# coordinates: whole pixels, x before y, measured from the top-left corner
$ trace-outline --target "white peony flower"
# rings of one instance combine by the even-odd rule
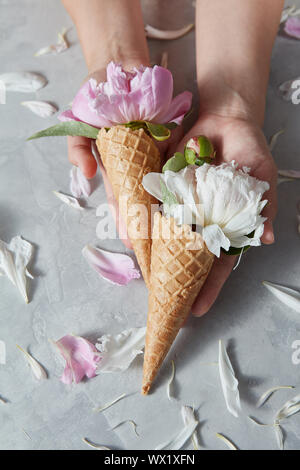
[[[167,170],[164,174],[150,173],[143,178],[143,186],[152,195],[163,202],[162,183],[176,198],[178,204],[168,205],[164,204],[164,211],[167,216],[173,216],[178,224],[189,223],[196,223],[209,250],[219,258],[221,248],[228,251],[230,247],[239,248],[249,245],[257,246],[261,244],[260,239],[263,233],[265,218],[260,215],[268,200],[262,201],[262,196],[269,188],[269,184],[252,177],[248,173],[249,169],[237,170],[237,164],[233,161],[230,163],[226,163],[216,166],[205,164],[199,167],[195,166],[189,166],[176,173]],[[252,239],[246,236],[254,232]]]

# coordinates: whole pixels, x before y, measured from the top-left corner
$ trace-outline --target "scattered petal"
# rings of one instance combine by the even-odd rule
[[[166,51],[165,50],[162,54],[161,60],[161,64],[160,65],[165,68],[168,68],[168,52]]]
[[[89,446],[98,450],[111,450],[110,448],[100,445],[94,443],[88,439],[86,438],[84,438],[81,440]]]
[[[296,9],[296,6],[294,5],[290,6],[289,6],[283,9],[281,17],[280,24],[284,23],[287,19],[291,16],[291,17],[296,16],[300,14],[300,8]]]
[[[300,170],[278,170],[278,175],[281,176],[288,178],[295,179],[300,179]]]
[[[189,439],[191,438],[195,431],[199,423],[195,418],[190,415],[189,414],[188,424],[184,426],[182,430],[170,440],[156,447],[155,450],[180,450]]]
[[[126,397],[130,396],[129,395],[124,393],[112,401],[106,404],[100,408],[95,409],[94,411],[97,412],[101,412],[109,408],[118,402]]]
[[[4,341],[0,340],[0,365],[5,365],[6,363],[6,345]]]
[[[185,426],[187,426],[191,423],[195,423],[197,420],[195,419],[194,410],[189,406],[183,405],[181,408],[181,412],[183,421]],[[200,445],[198,439],[197,432],[195,431],[192,436],[192,440],[193,444],[195,450],[200,450]]]
[[[8,402],[7,400],[0,396],[0,403],[5,404],[9,403]]]
[[[133,260],[130,256],[123,254],[106,251],[89,245],[83,248],[82,254],[92,268],[96,270],[100,276],[113,284],[121,286],[127,285],[131,280],[140,278],[140,272],[135,268]]]
[[[271,283],[267,281],[263,281],[263,285],[276,297],[282,302],[289,307],[297,311],[298,312],[300,312],[300,292],[294,290],[277,284]]]
[[[69,48],[69,44],[67,40],[66,35],[68,31],[65,27],[60,34],[59,32],[58,35],[58,40],[57,44],[51,45],[40,49],[36,52],[35,56],[37,57],[50,54],[54,54],[56,55],[61,53],[65,51]]]
[[[219,342],[219,370],[221,383],[224,396],[226,404],[228,410],[233,416],[238,417],[239,413],[241,409],[239,392],[238,387],[238,381],[235,376],[231,363],[226,350],[221,340]]]
[[[292,101],[293,96],[295,92],[299,87],[300,81],[300,77],[296,77],[295,79],[289,80],[282,83],[279,87],[279,91],[282,97],[285,101]]]
[[[230,450],[238,450],[236,446],[226,437],[223,435],[219,433],[216,433],[216,437],[222,440],[227,446]]]
[[[278,445],[278,446],[280,450],[284,450],[284,438],[281,426],[278,424],[277,423],[274,427],[275,432]]]
[[[121,422],[109,429],[114,430],[116,429],[124,424],[129,423],[132,425],[134,432],[138,438],[139,436],[139,435],[136,430],[137,426],[137,424],[132,420],[125,420]]]
[[[94,345],[84,338],[77,336],[67,335],[54,343],[65,360],[66,364],[61,380],[64,384],[79,383],[84,377],[91,378],[96,377],[96,372],[97,364],[100,360],[97,350]]]
[[[8,244],[0,240],[0,275],[6,275],[14,285],[18,288],[26,303],[29,302],[26,289],[26,277],[32,277],[28,271],[27,266],[33,254],[33,246],[28,242],[24,240],[19,236],[17,236],[12,239],[10,243]]]
[[[5,91],[9,91],[27,93],[32,93],[39,90],[44,87],[48,83],[45,77],[39,74],[28,72],[17,72],[15,73],[6,73],[0,75],[0,82],[5,86]]]
[[[278,137],[284,133],[285,131],[286,130],[282,129],[277,132],[270,138],[269,146],[271,153],[274,148],[275,148],[277,141]]]
[[[177,30],[161,30],[153,27],[149,25],[146,25],[145,28],[146,35],[148,38],[155,39],[171,40],[180,38],[184,36],[194,29],[194,24],[188,24],[188,25],[184,27]]]
[[[144,347],[145,341],[146,327],[140,328],[133,328],[126,330],[114,336],[112,335],[105,335],[98,339],[99,343],[96,344],[96,347],[99,352],[100,361],[96,370],[101,373],[108,372],[120,372],[126,370],[130,365],[137,355],[141,354]]]
[[[73,197],[57,191],[53,191],[54,195],[63,202],[67,205],[75,209],[83,211],[85,209],[82,207],[77,199]]]
[[[293,389],[296,387],[292,386],[277,386],[269,389],[264,393],[262,395],[258,401],[256,407],[258,408],[262,406],[271,396],[273,393],[279,390],[284,389]]]
[[[275,426],[275,424],[264,424],[260,422],[255,418],[251,416],[248,416],[249,419],[255,424],[259,426],[266,427]]]
[[[83,196],[88,197],[92,194],[92,189],[91,182],[84,176],[79,167],[73,166],[70,173],[70,189],[72,194],[75,198],[79,198]]]
[[[298,394],[292,399],[286,402],[276,414],[275,419],[276,420],[274,420],[276,424],[281,421],[281,420],[291,416],[299,412],[300,410],[300,394]]]
[[[47,102],[41,101],[25,101],[20,104],[30,109],[34,114],[35,114],[43,118],[46,118],[51,116],[57,112],[58,110],[56,107],[51,104]]]
[[[296,17],[292,17],[287,19],[284,29],[285,33],[294,38],[299,39],[300,39],[300,18]]]
[[[167,395],[169,400],[172,401],[170,400],[174,399],[171,395],[171,387],[175,377],[175,365],[174,360],[171,361],[172,369],[172,370],[170,378],[167,385]]]
[[[17,344],[18,349],[23,353],[27,361],[31,368],[34,375],[38,380],[47,379],[48,377],[47,373],[40,363],[35,359],[26,351],[18,345]]]

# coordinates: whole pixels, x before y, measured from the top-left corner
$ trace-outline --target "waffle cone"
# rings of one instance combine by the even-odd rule
[[[113,194],[119,203],[120,215],[126,225],[128,233],[146,284],[149,285],[151,252],[151,204],[157,204],[157,200],[144,190],[141,179],[149,172],[159,172],[161,166],[160,153],[151,137],[147,135],[143,129],[132,130],[123,126],[114,126],[107,131],[103,128],[99,133],[96,143],[113,190]]]
[[[214,256],[207,248],[201,236],[197,233],[193,232],[188,225],[177,226],[173,218],[168,219],[157,212],[154,217],[154,222],[152,238],[151,267],[149,305],[145,349],[142,394],[147,394],[165,357],[189,313],[191,308],[207,277],[213,264]]]

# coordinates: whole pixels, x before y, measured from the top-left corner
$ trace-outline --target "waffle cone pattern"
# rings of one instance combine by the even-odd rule
[[[108,131],[102,128],[98,135],[96,143],[113,190],[114,196],[119,203],[120,215],[126,224],[128,233],[146,284],[149,286],[151,254],[151,205],[157,204],[157,200],[144,190],[141,179],[149,172],[159,172],[161,167],[160,153],[151,137],[147,135],[143,129],[132,130],[123,126],[114,126]]]
[[[184,322],[190,312],[191,307],[202,287],[210,271],[215,257],[207,248],[201,236],[197,233],[193,232],[188,225],[177,226],[174,219],[165,217],[157,212],[154,217],[154,222],[152,240],[151,269],[149,301],[144,363],[142,394],[146,395],[150,388],[164,359]]]

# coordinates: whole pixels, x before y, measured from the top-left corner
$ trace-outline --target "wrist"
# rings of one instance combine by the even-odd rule
[[[243,79],[241,75],[237,77],[227,77],[221,74],[216,73],[211,77],[207,77],[201,76],[198,80],[198,84],[200,99],[200,114],[211,114],[240,119],[248,120],[253,122],[260,126],[263,126],[265,107],[265,89],[261,86],[256,87],[254,83]]]

